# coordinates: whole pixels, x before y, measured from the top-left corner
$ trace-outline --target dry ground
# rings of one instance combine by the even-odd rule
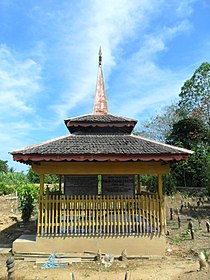
[[[52,279],[59,280],[72,279],[72,271],[78,280],[88,279],[93,280],[124,280],[126,271],[128,272],[127,280],[145,280],[149,279],[158,280],[174,280],[178,279],[203,280],[210,280],[210,268],[199,272],[199,265],[197,253],[206,250],[210,253],[210,233],[207,233],[206,226],[206,221],[210,219],[210,203],[206,201],[203,205],[197,207],[197,199],[185,198],[177,195],[172,198],[167,198],[166,202],[167,206],[167,230],[169,234],[167,237],[167,242],[166,255],[164,259],[158,260],[138,259],[140,260],[129,260],[121,262],[117,260],[108,268],[96,262],[89,262],[75,263],[65,268],[58,268],[42,270],[35,262],[28,262],[21,260],[15,260],[16,275],[16,279],[32,280],[39,279]],[[6,279],[7,273],[5,263],[9,255],[9,250],[3,247],[11,246],[12,242],[23,233],[35,233],[36,227],[33,221],[26,225],[21,222],[20,216],[17,210],[17,201],[8,196],[0,197],[0,279]],[[187,228],[188,223],[188,219],[192,219],[195,231],[195,239],[192,241]],[[182,199],[184,205],[190,203],[189,207],[183,207],[181,214],[180,212],[181,226],[182,227],[178,228],[177,217],[177,212],[180,208]],[[170,221],[169,208],[173,208],[173,220]]]

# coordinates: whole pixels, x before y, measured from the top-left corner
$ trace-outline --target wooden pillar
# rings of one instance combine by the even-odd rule
[[[40,235],[41,234],[42,224],[42,220],[43,214],[42,212],[43,208],[42,210],[42,205],[44,190],[44,174],[41,174],[40,177],[40,189],[39,198],[38,207],[38,211],[37,215],[38,213],[37,229],[37,235]]]
[[[160,218],[159,216],[160,220],[160,231],[162,235],[164,232],[164,201],[163,192],[162,179],[162,175],[160,174],[158,174],[158,192],[160,203]]]
[[[59,175],[59,194],[61,194],[61,190],[62,182],[62,175]]]
[[[137,175],[138,183],[138,187],[137,194],[140,194],[141,192],[140,179],[140,174]]]
[[[158,193],[160,198],[164,197],[163,196],[162,183],[162,175],[160,174],[158,174]]]
[[[44,192],[44,174],[40,174],[40,196],[42,196]]]

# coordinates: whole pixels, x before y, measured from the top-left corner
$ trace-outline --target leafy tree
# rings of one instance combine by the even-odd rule
[[[39,184],[40,180],[40,178],[38,174],[30,167],[27,174],[27,178],[29,182],[30,183]],[[60,181],[59,180],[57,175],[50,174],[46,174],[45,176],[44,183],[47,184],[56,184]]]
[[[202,146],[206,144],[208,144],[208,130],[203,121],[200,119],[196,117],[190,117],[188,118],[184,118],[173,124],[171,133],[168,137],[167,142],[170,144],[177,145],[181,145],[181,146],[189,149],[193,149],[193,147],[198,146]]]
[[[180,118],[178,114],[177,115],[178,106],[175,102],[174,104],[165,107],[161,113],[156,116],[152,118],[144,124],[142,129],[139,131],[135,131],[134,134],[151,139],[161,142],[165,143],[166,139],[167,139],[169,134],[170,134],[173,123],[178,121]]]
[[[193,116],[200,117],[206,124],[210,125],[210,65],[208,62],[204,62],[196,70],[193,75],[190,79],[186,81],[181,89],[180,97],[179,108],[178,113],[184,117],[188,116]]]
[[[27,183],[28,182],[27,178],[23,172],[13,172],[9,171],[6,173],[0,172],[0,181],[6,183],[4,184],[12,186],[17,187],[23,184],[23,183]]]
[[[208,189],[209,181],[209,171],[210,166],[209,153],[209,145],[208,130],[204,122],[200,119],[194,117],[190,117],[181,120],[174,124],[172,131],[168,139],[169,144],[178,145],[193,150],[194,154],[190,155],[188,161],[175,164],[172,168],[172,175],[176,182],[177,186],[191,187],[198,188],[200,187]]]
[[[177,186],[180,186],[196,188],[206,188],[207,192],[208,191],[209,187],[209,173],[210,163],[209,159],[207,159],[206,155],[202,153],[201,149],[195,149],[194,154],[190,155],[188,161],[184,161],[176,164],[173,164],[171,173],[175,181]]]
[[[0,160],[0,172],[7,173],[9,169],[7,162],[9,161]]]
[[[39,183],[40,181],[39,175],[34,171],[32,171],[34,170],[30,167],[27,174],[28,181],[31,183]]]
[[[11,186],[6,185],[4,182],[0,182],[0,195],[5,195],[9,194],[14,193],[14,188]]]

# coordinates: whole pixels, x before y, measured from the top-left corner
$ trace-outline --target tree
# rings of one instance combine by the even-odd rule
[[[28,181],[31,183],[37,183],[37,185],[40,181],[39,175],[35,172],[34,172],[32,168],[30,167],[27,174]]]
[[[9,161],[0,160],[0,172],[6,173],[10,170],[9,169],[7,162]]]
[[[208,130],[203,121],[200,119],[194,117],[190,117],[181,120],[174,124],[171,133],[168,138],[168,142],[171,144],[176,145],[190,149],[194,150],[194,154],[190,155],[188,161],[177,163],[172,166],[172,175],[175,180],[177,185],[180,186],[198,188],[204,188],[208,189],[209,185],[209,171],[210,167],[209,152],[209,145]]]
[[[184,118],[173,124],[171,133],[170,134],[167,139],[167,143],[174,145],[180,145],[188,149],[192,149],[196,147],[202,146],[202,148],[209,144],[208,134],[208,130],[206,126],[202,120],[196,117],[191,117],[187,118]]]
[[[208,62],[204,62],[196,70],[191,78],[185,82],[183,86],[179,95],[181,99],[179,103],[179,114],[184,117],[188,116],[193,116],[200,117],[206,124],[210,125],[210,65]]]
[[[178,121],[180,118],[178,114],[177,115],[178,105],[174,103],[170,105],[165,107],[161,113],[156,116],[152,118],[144,124],[142,130],[140,131],[135,131],[134,134],[151,139],[164,143],[168,137],[169,133],[170,134],[173,123]]]
[[[40,178],[38,174],[30,167],[27,174],[28,181],[31,183],[39,184],[40,182]],[[45,174],[44,183],[49,184],[57,184],[59,181],[59,179],[57,175],[49,174]]]

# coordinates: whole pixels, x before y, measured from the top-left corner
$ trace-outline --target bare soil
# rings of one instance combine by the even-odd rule
[[[206,225],[206,221],[210,221],[210,203],[206,198],[204,203],[197,206],[198,198],[185,198],[179,194],[174,197],[167,197],[166,202],[167,208],[166,212],[167,228],[167,245],[165,258],[161,259],[140,259],[121,261],[115,259],[111,266],[106,268],[104,265],[97,261],[74,263],[64,268],[41,269],[41,265],[36,265],[36,263],[15,259],[15,279],[33,280],[38,279],[52,279],[57,280],[74,279],[73,274],[77,280],[89,279],[92,280],[145,280],[149,279],[162,280],[174,280],[178,279],[195,280],[210,280],[210,266],[203,270],[199,270],[199,265],[198,254],[205,251],[210,254],[210,233],[207,232]],[[6,261],[11,254],[9,251],[14,240],[23,234],[36,233],[36,226],[33,220],[29,223],[25,224],[21,221],[20,214],[17,209],[17,201],[10,196],[2,196],[0,199],[0,279],[7,279]],[[194,240],[192,240],[188,230],[189,218],[193,222],[194,232]],[[173,208],[173,220],[170,219],[170,208]],[[178,212],[181,222],[181,228],[178,227]],[[183,208],[180,213],[181,204],[183,204]],[[125,275],[127,271],[127,279]]]

